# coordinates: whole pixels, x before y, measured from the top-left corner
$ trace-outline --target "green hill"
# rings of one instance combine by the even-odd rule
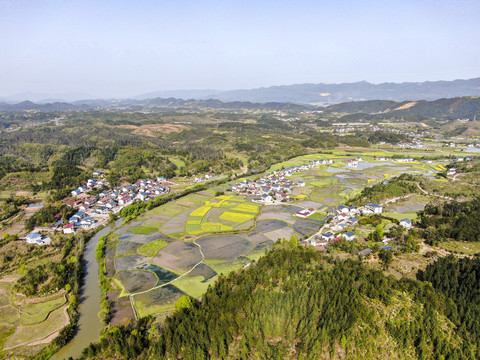
[[[473,119],[475,115],[480,119],[480,97],[456,97],[458,98],[441,99],[433,101],[413,101],[397,102],[382,100],[378,100],[355,102],[350,102],[333,105],[326,108],[324,113],[342,113],[349,114],[344,118],[347,120],[353,120],[360,117],[364,119],[382,119],[386,117],[399,117],[436,118],[444,118],[448,119],[467,118]]]
[[[179,310],[159,329],[152,325],[152,319],[144,319],[133,325],[111,328],[102,336],[99,344],[92,345],[84,351],[84,358],[165,359],[366,359],[477,359],[476,338],[470,336],[471,323],[478,320],[460,321],[469,317],[464,307],[460,318],[451,304],[457,289],[446,295],[428,282],[395,279],[353,260],[338,261],[309,249],[290,249],[283,243],[248,269],[220,278],[214,287],[208,289],[202,300]],[[424,276],[427,277],[436,272],[430,269]],[[470,285],[478,290],[479,282]]]

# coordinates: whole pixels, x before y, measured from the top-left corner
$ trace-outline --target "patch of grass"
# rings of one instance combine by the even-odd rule
[[[203,276],[199,276],[191,277],[187,276],[178,280],[173,283],[176,287],[192,297],[198,298],[202,296],[206,291],[209,285],[213,285],[216,280],[217,276],[212,278],[205,282]]]
[[[239,269],[244,267],[247,264],[251,262],[252,261],[248,258],[244,256],[241,256],[237,259],[233,259],[235,260],[219,263],[214,260],[209,260],[204,262],[211,267],[218,274],[227,274],[231,272],[231,271],[235,271]]]
[[[176,301],[185,294],[173,285],[167,285],[167,286],[153,290],[143,294],[134,297],[134,303],[139,317],[158,314],[168,312],[175,310]]]
[[[155,257],[158,252],[158,251],[162,249],[168,245],[168,241],[161,239],[163,240],[154,240],[146,244],[144,244],[137,249],[137,253],[142,256],[147,257]]]
[[[334,179],[324,179],[320,180],[309,182],[310,185],[317,187],[323,186],[334,185],[338,183],[338,180]]]
[[[177,166],[177,168],[180,168],[185,166],[185,162],[179,158],[175,157],[169,157],[169,160]]]
[[[448,251],[459,253],[467,255],[474,255],[478,253],[480,253],[480,242],[470,242],[452,241],[449,241],[445,242],[439,242],[438,247],[442,248]]]
[[[8,305],[0,307],[0,318],[2,323],[6,323],[13,324],[17,322],[19,318],[19,315],[16,308],[11,305]]]
[[[389,213],[385,213],[386,216],[394,218],[398,220],[401,220],[407,218],[414,220],[417,218],[417,212],[413,211],[407,211],[409,212],[399,213],[395,212]]]
[[[44,302],[26,305],[21,307],[21,312],[29,316],[35,316],[35,315],[48,313],[58,307],[62,305],[66,302],[64,296],[63,296]]]
[[[317,213],[315,213],[308,217],[308,219],[314,220],[318,220],[320,221],[324,219],[325,218],[325,214],[316,212]]]
[[[48,314],[49,313],[42,313],[44,314],[39,314],[32,316],[30,316],[26,314],[20,314],[20,320],[22,325],[30,325],[42,322],[43,321],[47,318]]]
[[[34,325],[22,326],[17,327],[15,333],[9,338],[5,344],[7,348],[26,344],[38,340],[42,339],[59,330],[68,324],[68,318],[65,314],[66,305],[51,312],[47,319],[40,323]]]
[[[157,231],[158,228],[153,226],[145,225],[147,224],[143,224],[139,226],[134,228],[130,228],[129,231],[136,234],[144,235],[148,235],[153,233]]]
[[[187,222],[187,223],[185,226],[185,232],[189,234],[194,235],[203,233],[203,231],[201,225],[202,224],[191,224]]]
[[[159,215],[166,216],[171,218],[179,215],[183,213],[188,210],[190,210],[186,207],[175,203],[175,202],[171,202],[153,209],[146,213],[145,214],[144,216],[149,217],[147,216],[154,215]]]

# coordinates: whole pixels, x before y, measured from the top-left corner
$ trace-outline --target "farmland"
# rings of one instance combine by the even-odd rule
[[[157,315],[173,311],[176,300],[185,294],[199,298],[218,276],[243,267],[258,259],[280,239],[289,239],[293,237],[299,240],[316,233],[322,226],[324,216],[357,194],[366,186],[372,185],[407,172],[432,176],[446,165],[439,163],[376,161],[374,155],[361,153],[354,154],[364,158],[357,168],[348,168],[344,161],[346,152],[333,154],[314,154],[298,157],[272,167],[272,171],[290,166],[306,164],[314,160],[333,158],[335,163],[293,174],[290,178],[305,180],[305,186],[295,188],[291,195],[292,201],[282,205],[261,205],[241,196],[227,194],[215,196],[219,191],[229,190],[227,185],[190,194],[149,211],[119,229],[110,237],[107,255],[108,272],[111,279],[111,291],[107,297],[114,299],[113,323],[120,323],[130,304],[127,298],[131,297],[138,317],[150,314]],[[413,217],[429,201],[429,197],[419,195],[388,206],[386,215],[396,218]],[[313,208],[318,212],[306,219],[297,218],[294,213],[306,208]],[[367,234],[369,230],[359,227],[359,234]]]
[[[29,355],[33,354],[47,344],[51,338],[56,336],[63,327],[68,324],[69,319],[66,313],[68,302],[64,294],[61,293],[40,298],[30,299],[26,299],[18,295],[12,288],[12,284],[9,277],[0,282],[0,316],[1,320],[0,327],[0,345],[3,349],[0,355],[4,355],[7,352],[20,355]]]

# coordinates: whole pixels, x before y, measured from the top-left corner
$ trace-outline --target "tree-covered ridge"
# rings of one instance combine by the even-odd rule
[[[420,192],[417,183],[423,178],[405,173],[394,179],[377,184],[370,187],[366,187],[354,198],[350,202],[350,204],[359,206],[364,204],[367,202],[380,203],[385,200],[405,196],[414,193]]]
[[[480,197],[473,200],[464,202],[453,201],[442,203],[434,203],[428,204],[420,214],[420,225],[424,228],[423,235],[427,243],[434,244],[439,241],[444,241],[450,239],[461,241],[480,241]]]
[[[191,307],[183,307],[167,320],[160,335],[157,329],[144,320],[140,329],[138,324],[108,330],[98,344],[92,345],[84,351],[84,358],[106,358],[115,355],[124,359],[168,358],[195,359],[306,359],[332,358],[367,359],[475,359],[474,348],[468,336],[460,337],[452,323],[444,316],[445,299],[434,290],[430,284],[417,281],[395,279],[352,260],[335,261],[309,249],[288,249],[282,244],[249,269],[220,278],[214,287],[208,289],[201,301],[193,303]]]

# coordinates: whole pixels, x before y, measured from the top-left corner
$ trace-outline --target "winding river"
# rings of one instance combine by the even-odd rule
[[[106,235],[117,227],[122,223],[123,219],[120,219],[115,223],[108,225],[97,233],[88,242],[85,248],[84,256],[85,264],[85,273],[84,284],[82,288],[79,307],[79,315],[78,330],[74,337],[70,342],[50,358],[53,360],[62,360],[70,357],[79,358],[83,349],[87,347],[90,343],[98,341],[103,325],[97,314],[101,311],[100,302],[101,290],[99,284],[99,267],[96,259],[95,252],[98,241],[102,236]]]

